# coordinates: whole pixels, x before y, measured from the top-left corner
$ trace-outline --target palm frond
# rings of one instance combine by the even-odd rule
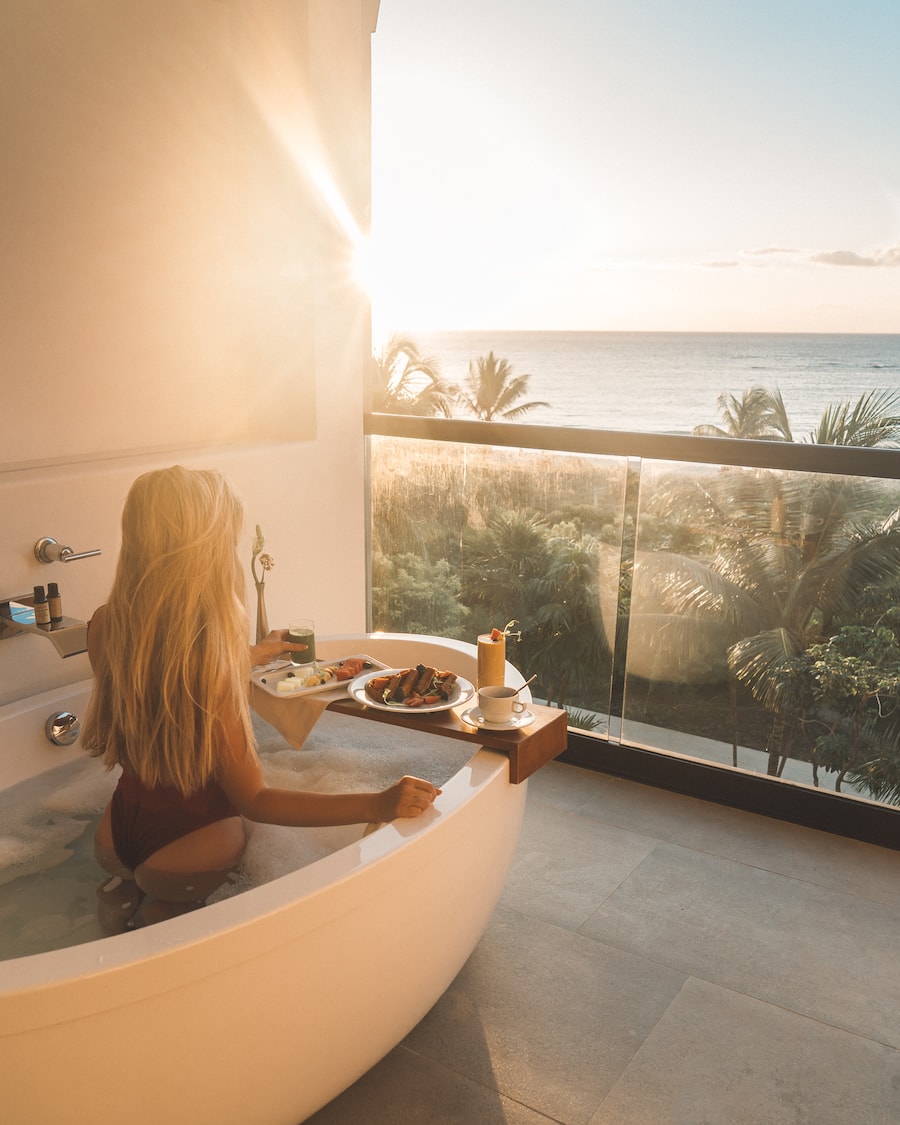
[[[450,417],[454,400],[452,389],[441,377],[437,360],[421,352],[412,337],[399,333],[393,333],[373,357],[372,374],[372,389],[373,409],[380,412]]]
[[[770,623],[774,608],[769,600],[758,600],[748,586],[700,560],[668,552],[639,552],[636,558],[632,592],[632,611],[646,612],[656,607],[690,617],[702,617],[708,620],[717,620],[732,626],[745,628],[750,622],[755,631]]]
[[[782,713],[796,701],[799,688],[796,680],[791,674],[794,660],[802,650],[797,638],[784,627],[779,627],[746,638],[731,647],[728,653],[728,664],[736,678],[747,686],[753,695],[766,709],[776,713]]]
[[[816,561],[804,577],[804,586],[816,591],[816,601],[828,613],[851,617],[867,587],[882,583],[900,571],[900,525],[889,519],[880,525],[854,529],[848,538],[844,549],[839,554]],[[797,596],[809,599],[808,589],[800,588]]]
[[[879,445],[896,445],[900,439],[900,392],[885,390],[873,390],[862,395],[858,400],[832,404],[827,407],[816,429],[811,432],[808,440],[817,444],[872,447]]]
[[[654,681],[695,684],[720,682],[728,677],[727,653],[734,642],[734,628],[726,622],[672,614],[633,612],[629,615],[626,671],[628,675]]]

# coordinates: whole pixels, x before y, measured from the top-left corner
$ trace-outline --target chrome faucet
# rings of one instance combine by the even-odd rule
[[[56,539],[48,536],[44,536],[36,541],[33,548],[35,557],[39,562],[47,564],[57,561],[65,563],[89,557],[97,556],[101,554],[100,548],[76,553],[71,547],[60,545]]]

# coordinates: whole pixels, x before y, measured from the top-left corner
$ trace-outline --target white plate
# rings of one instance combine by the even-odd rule
[[[282,661],[255,669],[251,674],[251,680],[267,693],[279,699],[303,698],[316,693],[343,687],[353,681],[333,679],[323,684],[300,688],[290,691],[278,690],[278,684],[284,679],[308,677],[314,674],[313,666],[294,665],[289,661]],[[352,654],[354,655],[331,660],[320,660],[316,662],[316,668],[321,669],[336,667],[346,660],[357,659],[368,662],[371,666],[368,674],[377,674],[385,667],[383,663],[365,654]]]
[[[534,722],[536,716],[527,709],[523,712],[514,714],[508,722],[498,723],[487,721],[483,716],[479,706],[468,708],[461,716],[461,720],[470,725],[492,730],[511,730],[524,728]]]
[[[402,703],[387,703],[374,701],[365,693],[365,687],[368,681],[375,676],[392,675],[405,669],[381,669],[364,673],[350,683],[349,688],[350,695],[359,702],[380,710],[413,714],[432,713],[448,710],[466,703],[476,695],[474,685],[462,677],[458,677],[448,699],[436,704],[426,704],[416,707],[409,707]]]

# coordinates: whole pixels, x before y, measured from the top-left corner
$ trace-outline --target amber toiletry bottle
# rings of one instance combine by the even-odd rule
[[[47,596],[51,622],[57,622],[62,620],[63,616],[61,599],[57,582],[49,582],[48,587]]]
[[[36,625],[50,625],[50,608],[42,585],[38,585],[33,588],[34,595],[33,600],[33,605]]]

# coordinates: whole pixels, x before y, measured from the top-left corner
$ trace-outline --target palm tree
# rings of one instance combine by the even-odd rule
[[[885,444],[896,445],[900,436],[900,392],[882,390],[864,393],[856,402],[848,401],[827,406],[817,427],[803,440],[816,444],[872,447]],[[699,425],[692,432],[698,436],[732,437],[765,440],[794,441],[780,390],[758,387],[750,387],[741,398],[724,392],[717,397],[724,425]]]
[[[724,392],[719,395],[717,401],[723,420],[723,426],[709,425],[699,425],[693,429],[694,435],[782,441],[793,441],[791,430],[780,391],[757,386],[747,389],[741,398]]]
[[[651,556],[654,590],[676,620],[681,615],[695,630],[697,618],[734,637],[724,653],[731,673],[772,715],[768,773],[779,774],[784,765],[783,750],[787,729],[798,716],[802,702],[792,663],[811,646],[830,637],[842,622],[852,621],[860,599],[867,588],[884,581],[900,569],[900,519],[897,514],[865,525],[865,513],[875,511],[884,500],[879,481],[725,469],[709,481],[680,481],[678,500],[673,491],[656,499],[665,505],[689,503],[688,492],[693,492],[693,510],[704,509],[706,526],[717,529],[716,548],[708,560],[661,554]]]
[[[509,360],[497,359],[492,351],[485,357],[479,357],[474,363],[470,362],[467,376],[463,387],[455,386],[453,392],[456,399],[463,407],[481,421],[491,421],[499,419],[513,420],[538,407],[548,407],[549,403],[538,401],[518,402],[527,392],[530,375],[514,375]]]
[[[382,349],[373,356],[372,408],[376,412],[450,417],[453,400],[451,389],[443,380],[435,360],[422,354],[417,345],[409,336],[393,332]]]

